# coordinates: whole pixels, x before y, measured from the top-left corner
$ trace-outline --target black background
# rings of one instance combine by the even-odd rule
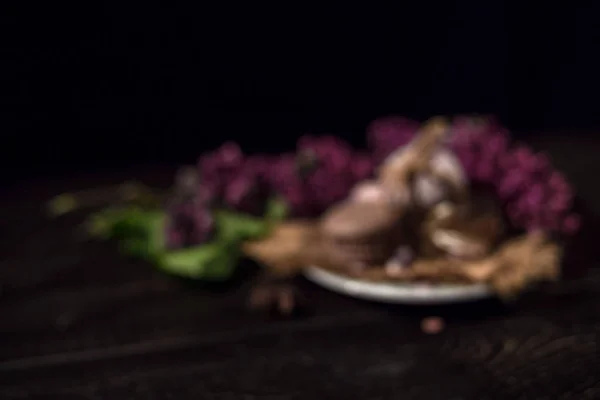
[[[596,54],[600,30],[596,21],[600,7],[597,2],[550,3],[523,5],[519,2],[481,1],[442,2],[420,1],[381,7],[362,2],[307,7],[302,3],[254,4],[186,2],[181,6],[136,2],[80,2],[61,6],[54,3],[17,3],[2,13],[3,37],[3,146],[3,171],[14,177],[44,176],[134,164],[191,162],[202,152],[228,139],[237,140],[249,151],[275,151],[292,148],[297,137],[306,131],[338,133],[360,146],[366,124],[375,117],[397,112],[421,120],[433,114],[480,112],[495,114],[518,135],[527,132],[593,132],[599,125],[598,101],[600,64]]]

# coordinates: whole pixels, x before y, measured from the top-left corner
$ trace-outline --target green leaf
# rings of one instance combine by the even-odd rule
[[[129,210],[121,208],[108,208],[92,214],[91,215],[86,222],[88,233],[93,236],[106,239],[115,237],[119,227],[127,218],[127,214]]]
[[[289,211],[287,203],[281,198],[275,197],[268,202],[265,214],[265,218],[270,221],[280,221],[286,218]]]
[[[164,224],[166,216],[164,212],[143,210],[135,207],[125,207],[127,208],[107,209],[93,215],[88,222],[88,228],[90,233],[95,236],[107,239],[115,239],[119,240],[121,249],[128,254],[150,259],[154,258],[164,251]]]
[[[228,211],[217,211],[215,214],[215,219],[217,226],[217,234],[220,239],[228,242],[232,242],[236,243],[240,241],[264,235],[267,231],[268,227],[264,219],[243,214],[235,213]]]
[[[161,253],[165,251],[166,242],[165,233],[165,228],[166,216],[164,212],[148,212],[143,221],[145,232],[145,237],[147,240],[146,254],[151,257],[158,257]]]
[[[125,238],[119,241],[119,247],[122,252],[128,255],[145,259],[149,259],[151,253],[148,249],[148,244],[145,239],[135,238]]]
[[[165,249],[164,226],[166,215],[162,210],[147,210],[134,206],[106,209],[91,216],[88,227],[91,234],[103,238],[117,239],[121,250],[128,255],[142,258],[154,263],[160,269],[168,273],[192,279],[225,280],[233,274],[241,256],[239,246],[242,241],[262,236],[268,233],[274,223],[286,217],[288,211],[287,204],[280,199],[274,198],[268,203],[264,217],[256,217],[224,210],[215,211],[216,237],[210,242],[196,247],[170,251]]]
[[[220,280],[226,280],[234,273],[239,261],[239,252],[238,248],[224,241],[216,240],[197,247],[168,252],[159,257],[158,261],[158,265],[163,271],[183,277],[195,279]]]

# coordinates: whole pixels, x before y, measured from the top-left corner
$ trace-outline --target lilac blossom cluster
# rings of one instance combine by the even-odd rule
[[[469,180],[476,184],[482,184],[492,187],[504,206],[509,221],[515,228],[527,230],[543,230],[549,232],[570,235],[577,233],[580,226],[580,216],[571,212],[573,203],[573,190],[562,173],[553,168],[548,157],[543,153],[535,153],[526,146],[513,144],[508,131],[490,118],[459,117],[454,119],[449,139],[449,145],[460,161]],[[379,119],[370,124],[368,131],[368,141],[377,160],[381,161],[395,149],[408,143],[418,131],[418,124],[407,119],[393,116]]]
[[[215,207],[222,207],[253,215],[259,215],[263,212],[268,199],[278,195],[285,200],[293,217],[316,217],[326,210],[332,204],[345,198],[356,183],[370,177],[373,173],[374,163],[369,153],[357,151],[341,139],[331,136],[303,136],[298,142],[296,152],[276,155],[245,155],[236,143],[226,143],[214,151],[202,155],[197,164],[200,180],[194,195],[183,201],[177,201],[168,209],[169,219],[167,226],[167,236],[170,247],[178,247],[201,243],[210,237],[214,227],[210,212]]]
[[[219,148],[200,157],[197,168],[200,179],[192,195],[169,206],[168,213],[167,237],[170,246],[177,247],[201,243],[211,237],[214,227],[211,211],[214,207],[224,207],[237,211],[254,215],[261,215],[269,197],[280,196],[286,201],[292,215],[298,217],[316,217],[337,201],[344,199],[358,182],[371,177],[375,167],[396,149],[409,143],[419,129],[419,123],[402,117],[393,116],[376,120],[369,125],[367,132],[368,151],[358,151],[342,140],[333,136],[304,136],[298,141],[296,151],[277,155],[245,155],[236,143],[226,143]],[[492,119],[460,117],[453,121],[448,145],[460,161],[470,182],[491,186],[503,204],[508,219],[515,228],[526,230],[540,230],[569,235],[576,233],[580,225],[580,217],[572,212],[573,192],[563,174],[553,168],[545,154],[535,153],[526,146],[512,144],[509,133]]]

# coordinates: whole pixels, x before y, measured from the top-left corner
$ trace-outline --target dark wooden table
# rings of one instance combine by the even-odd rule
[[[600,332],[600,274],[594,264],[586,278],[531,293],[512,306],[503,306],[493,301],[437,309],[382,306],[341,297],[302,280],[298,281],[315,307],[313,315],[293,320],[275,320],[247,313],[244,307],[249,280],[219,288],[191,285],[165,277],[145,263],[122,258],[112,244],[79,241],[74,230],[78,215],[51,222],[43,218],[42,201],[64,190],[115,182],[134,176],[161,185],[169,181],[171,168],[124,171],[118,174],[86,175],[58,181],[23,185],[2,198],[0,215],[2,240],[0,250],[0,399],[320,399],[577,399],[600,398],[600,355],[596,341]],[[535,144],[552,152],[556,163],[570,174],[594,215],[600,203],[600,188],[587,179],[600,170],[596,154],[600,140],[563,138],[548,137]],[[420,317],[434,314],[447,317],[446,330],[431,337],[420,331]]]

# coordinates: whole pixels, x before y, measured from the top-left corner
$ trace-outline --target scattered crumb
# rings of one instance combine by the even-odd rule
[[[254,309],[269,309],[273,308],[283,316],[289,316],[295,311],[297,304],[297,299],[295,291],[293,287],[286,285],[261,285],[256,287],[251,291],[249,301],[249,306]]]
[[[279,311],[284,315],[290,315],[293,311],[295,305],[294,302],[294,294],[290,291],[284,291],[280,293],[279,298]]]
[[[439,317],[427,317],[422,320],[421,324],[421,328],[424,333],[429,334],[437,334],[444,330],[445,324],[443,319]]]
[[[258,308],[265,307],[271,300],[271,294],[267,288],[262,286],[258,287],[251,291],[249,302],[251,308]]]
[[[397,262],[393,261],[395,262],[390,262],[386,264],[385,269],[385,273],[390,277],[400,277],[403,275],[405,268],[401,263]]]

